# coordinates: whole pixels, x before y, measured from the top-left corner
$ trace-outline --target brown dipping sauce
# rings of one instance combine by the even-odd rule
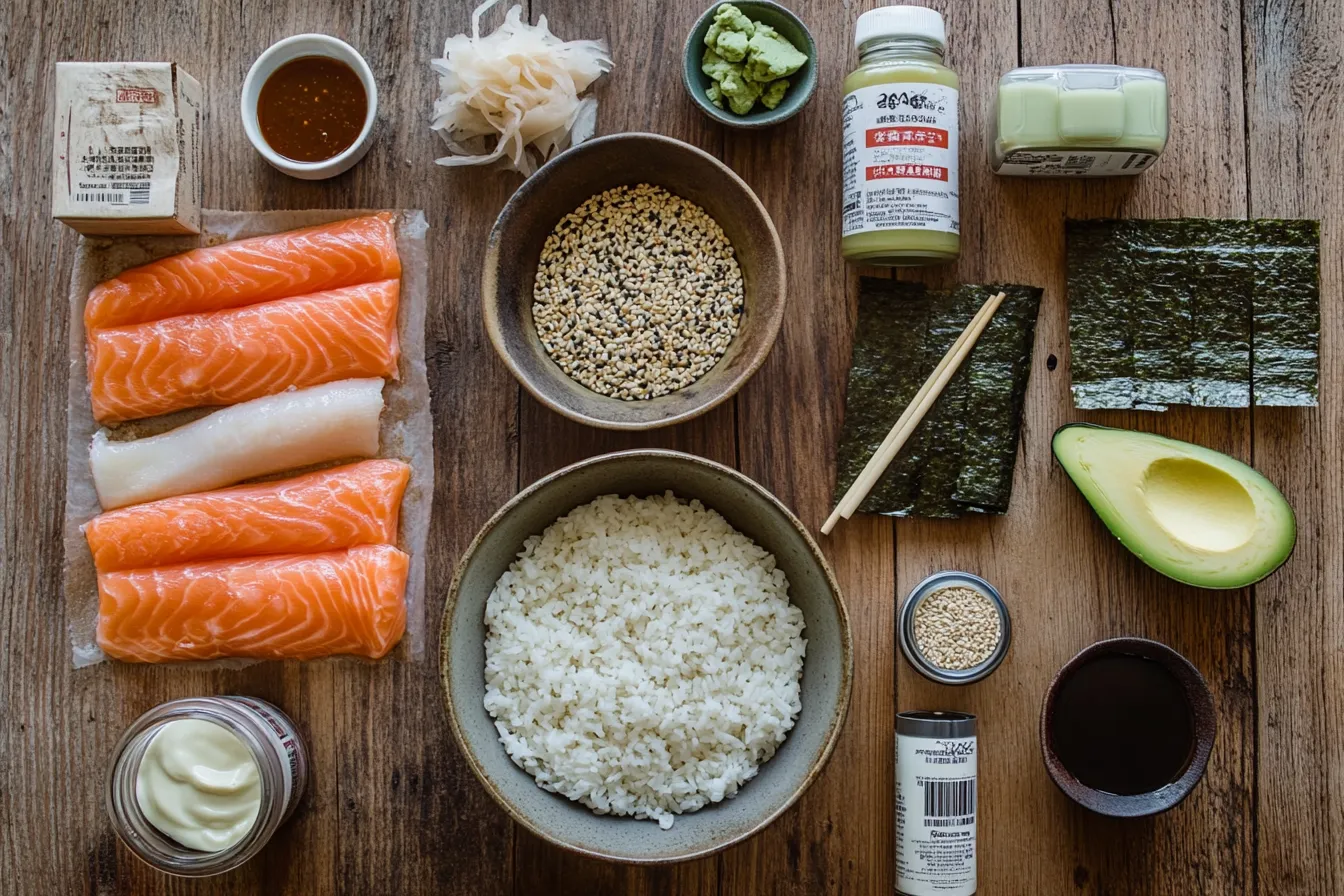
[[[358,74],[345,62],[323,56],[303,56],[285,63],[267,78],[260,91],[257,110],[261,136],[274,151],[291,160],[301,162],[319,162],[333,158],[355,144],[363,128],[368,108],[368,97]]]

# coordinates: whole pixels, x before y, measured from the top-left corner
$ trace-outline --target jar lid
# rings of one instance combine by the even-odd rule
[[[946,49],[946,37],[944,19],[938,11],[923,6],[903,5],[893,5],[876,8],[861,14],[856,21],[855,32],[855,45],[857,49],[872,39],[909,37],[932,41],[942,49]]]
[[[896,734],[916,737],[949,738],[976,737],[977,717],[969,713],[950,711],[908,711],[897,713]]]

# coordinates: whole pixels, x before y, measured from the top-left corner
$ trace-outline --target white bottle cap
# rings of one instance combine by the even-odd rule
[[[855,47],[859,48],[866,42],[874,39],[908,37],[928,40],[935,43],[941,48],[946,49],[946,37],[944,21],[940,13],[927,7],[907,5],[893,5],[876,8],[861,14],[856,21],[855,32]]]

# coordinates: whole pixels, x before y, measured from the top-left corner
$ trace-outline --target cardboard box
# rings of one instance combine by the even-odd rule
[[[57,63],[52,186],[53,216],[84,234],[190,234],[200,232],[202,160],[202,91],[198,82],[174,63],[118,63]]]

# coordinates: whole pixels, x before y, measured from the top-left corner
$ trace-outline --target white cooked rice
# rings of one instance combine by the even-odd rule
[[[484,703],[513,762],[535,777],[539,786],[585,804],[596,812],[653,819],[667,830],[674,816],[733,796],[776,751],[801,711],[800,685],[805,647],[802,612],[788,601],[788,582],[773,556],[697,501],[686,503],[669,493],[649,498],[603,496],[571,512],[528,541],[488,598]]]

